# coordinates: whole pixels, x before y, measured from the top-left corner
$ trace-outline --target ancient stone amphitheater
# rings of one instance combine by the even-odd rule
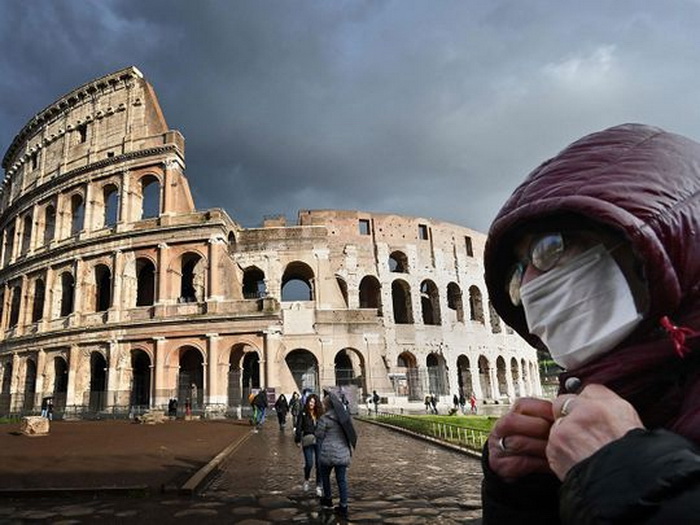
[[[268,386],[275,394],[340,385],[352,401],[376,390],[388,407],[421,407],[425,394],[434,393],[445,403],[456,393],[475,393],[481,402],[503,402],[523,394],[541,394],[536,352],[504,326],[490,307],[482,277],[483,234],[457,225],[421,218],[353,211],[300,211],[297,225],[287,225],[283,218],[267,219],[260,228],[242,228],[223,209],[196,210],[185,174],[184,137],[167,125],[153,89],[136,68],[130,67],[79,86],[35,115],[16,136],[1,162],[5,173],[0,196],[1,253],[0,262],[0,415],[36,412],[43,398],[52,397],[57,417],[133,413],[138,410],[167,407],[170,399],[210,417],[241,411],[251,390]]]

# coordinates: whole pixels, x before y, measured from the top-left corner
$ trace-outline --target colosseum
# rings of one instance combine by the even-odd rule
[[[154,91],[138,69],[130,67],[84,84],[37,113],[17,134],[3,158],[4,179],[0,193],[1,250],[0,255],[0,415],[36,412],[42,399],[52,396],[57,417],[84,417],[166,407],[172,398],[209,418],[240,413],[250,391],[266,386],[271,394],[339,386],[355,401],[376,389],[386,407],[421,408],[425,394],[434,393],[450,404],[454,393],[474,394],[482,403],[502,403],[522,394],[542,394],[536,352],[502,323],[491,308],[483,281],[482,252],[486,236],[468,228],[424,218],[341,210],[301,211],[294,226],[281,217],[266,219],[260,227],[243,228],[221,209],[197,210],[186,179],[184,137],[168,127]]]

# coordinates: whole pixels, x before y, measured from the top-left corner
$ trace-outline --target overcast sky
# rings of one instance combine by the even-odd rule
[[[185,0],[0,0],[0,149],[4,152],[20,129],[36,113],[67,92],[95,78],[130,65],[138,67],[156,90],[169,126],[185,135],[187,174],[198,209],[222,207],[243,226],[257,226],[265,215],[283,214],[294,223],[298,209],[356,209],[446,220],[486,232],[500,205],[530,170],[582,135],[624,122],[642,122],[700,139],[700,1],[591,0],[336,1],[332,0],[225,1]]]

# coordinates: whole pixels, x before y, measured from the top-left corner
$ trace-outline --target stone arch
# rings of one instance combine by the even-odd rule
[[[515,397],[520,397],[526,394],[521,389],[522,385],[522,378],[519,372],[519,367],[518,360],[514,357],[510,359],[511,369],[511,377],[514,390]]]
[[[146,409],[150,406],[151,394],[151,359],[148,353],[142,349],[138,348],[133,348],[130,353],[131,361],[131,383],[130,406],[142,409]]]
[[[8,361],[3,362],[2,384],[0,388],[0,414],[9,414],[11,410],[12,377],[14,371],[12,361]]]
[[[359,304],[360,308],[376,308],[381,316],[382,305],[381,296],[381,286],[379,281],[374,275],[367,275],[360,280],[359,291]]]
[[[16,284],[11,287],[10,312],[9,327],[12,328],[18,325],[21,311],[21,307],[22,291],[21,284]]]
[[[462,291],[459,285],[453,282],[450,282],[447,287],[447,303],[449,310],[451,310],[457,322],[464,322],[464,313]]]
[[[347,283],[343,277],[336,275],[336,282],[338,286],[340,292],[343,298],[346,309],[348,306],[348,290]]]
[[[74,299],[75,279],[70,271],[64,271],[60,277],[61,287],[59,312],[61,317],[65,317],[73,313],[74,307]]]
[[[44,216],[43,245],[47,245],[54,240],[55,235],[56,231],[56,209],[52,204],[48,204],[44,211]]]
[[[186,344],[178,349],[178,362],[179,366],[178,385],[178,405],[184,407],[190,406],[192,410],[201,410],[204,397],[204,357],[200,349]]]
[[[179,302],[183,303],[194,302],[200,302],[204,300],[205,294],[206,260],[199,253],[193,252],[186,252],[180,258],[180,289]]]
[[[97,264],[94,268],[94,283],[95,287],[94,302],[95,312],[102,312],[106,311],[111,307],[112,287],[112,279],[111,270],[106,264]]]
[[[261,269],[256,266],[249,266],[243,270],[243,279],[242,290],[244,299],[255,299],[265,297],[267,293],[265,277],[265,273]]]
[[[45,301],[45,281],[41,278],[37,278],[34,282],[34,294],[32,308],[32,323],[36,323],[43,318],[43,313]]]
[[[422,317],[424,325],[441,325],[441,314],[438,288],[432,280],[424,280],[421,284],[420,288]]]
[[[484,323],[484,314],[482,296],[481,292],[478,287],[473,285],[469,289],[470,313],[470,319],[477,322]]]
[[[426,365],[428,381],[428,392],[440,396],[449,394],[449,386],[447,376],[447,369],[445,357],[435,352],[430,352],[426,358]]]
[[[136,306],[149,306],[155,304],[156,282],[156,268],[154,263],[147,257],[138,257],[135,262],[136,282]]]
[[[397,324],[413,324],[413,317],[411,295],[410,285],[405,281],[401,279],[398,279],[392,282],[392,299],[394,322]]]
[[[146,219],[159,217],[162,209],[161,202],[161,181],[156,175],[149,173],[141,177],[138,181],[139,192],[137,195],[137,208],[139,211],[138,220],[142,220]]]
[[[408,351],[403,351],[397,358],[397,368],[400,372],[396,376],[392,377],[392,382],[394,387],[394,391],[399,395],[407,395],[409,401],[415,401],[422,400],[423,395],[421,386],[419,370],[417,360],[414,354]]]
[[[408,259],[405,253],[397,250],[391,253],[389,257],[388,262],[390,272],[397,273],[409,273]]]
[[[80,193],[74,193],[70,199],[70,215],[71,219],[70,226],[70,236],[76,235],[84,229],[84,221],[85,207],[83,195]]]
[[[282,280],[281,301],[314,301],[314,273],[310,266],[303,262],[296,261],[288,264],[285,269]]]
[[[37,367],[35,359],[27,358],[25,364],[24,389],[23,412],[28,413],[34,409],[36,402],[36,398]]]
[[[15,229],[14,225],[9,225],[5,231],[5,243],[3,259],[3,265],[7,265],[13,259],[13,255],[15,239]]]
[[[31,240],[32,234],[33,218],[31,214],[27,214],[24,218],[22,224],[22,237],[20,247],[20,253],[24,255],[30,250]]]
[[[99,412],[105,409],[107,400],[107,362],[103,354],[97,350],[90,353],[90,376],[89,399],[88,405],[91,412]]]
[[[496,360],[496,367],[498,386],[498,394],[499,398],[507,397],[508,393],[506,371],[506,364],[505,360],[502,356],[498,356]]]
[[[228,386],[228,404],[230,407],[247,406],[247,399],[252,389],[259,389],[261,386],[261,377],[260,356],[255,347],[244,343],[233,345],[229,357]]]
[[[335,383],[337,386],[354,385],[363,392],[367,392],[365,365],[362,354],[354,348],[348,347],[336,353],[334,360]]]
[[[113,183],[107,183],[102,188],[102,200],[101,204],[102,208],[100,216],[102,223],[100,226],[107,227],[114,227],[119,220],[119,189],[117,185]]]
[[[470,362],[469,358],[466,355],[462,354],[458,356],[457,363],[457,376],[459,393],[468,398],[471,393],[475,392],[474,386],[472,382],[472,378]]]
[[[299,348],[293,350],[286,355],[285,361],[294,380],[299,393],[305,389],[318,393],[320,391],[319,370],[318,360],[312,352],[306,349]]]
[[[53,382],[53,386],[52,390],[54,399],[54,411],[61,411],[65,408],[68,385],[68,365],[64,357],[60,356],[56,356],[53,360],[53,371],[54,375]]]
[[[478,359],[479,377],[482,394],[485,399],[491,399],[492,397],[491,379],[490,372],[491,367],[489,361],[484,355],[480,355]]]

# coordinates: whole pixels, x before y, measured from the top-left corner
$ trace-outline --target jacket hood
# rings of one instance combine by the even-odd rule
[[[514,192],[499,212],[490,229],[485,249],[485,280],[493,306],[504,321],[534,346],[544,348],[538,338],[529,334],[522,307],[514,307],[510,301],[505,282],[514,260],[513,245],[525,232],[554,231],[575,228],[602,227],[616,232],[630,241],[634,252],[641,263],[649,290],[650,304],[643,327],[665,315],[673,318],[679,307],[697,301],[700,272],[700,243],[695,239],[700,226],[700,143],[649,125],[625,124],[591,134],[571,144],[556,156],[537,167]]]

